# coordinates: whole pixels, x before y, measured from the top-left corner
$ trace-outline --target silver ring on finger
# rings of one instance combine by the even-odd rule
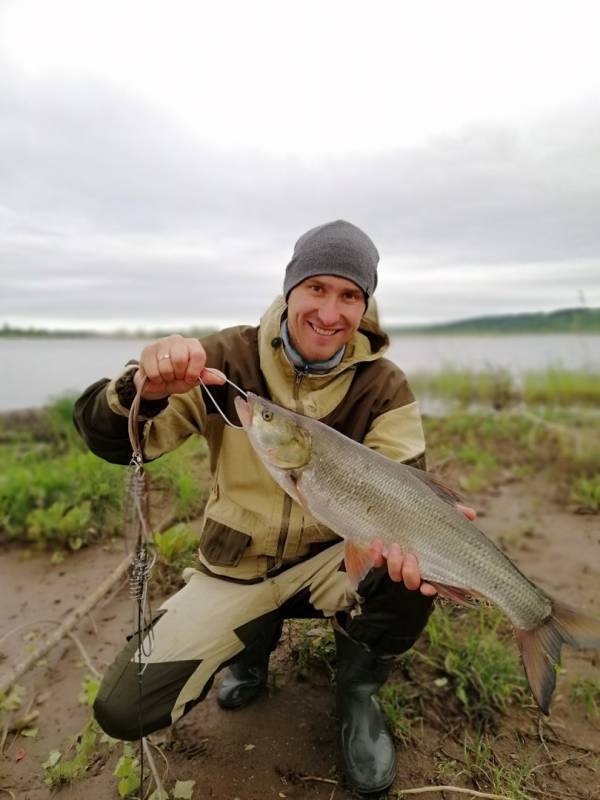
[[[161,355],[158,359],[158,361],[165,359],[170,359],[171,357],[171,355],[169,354],[163,354],[165,355]]]

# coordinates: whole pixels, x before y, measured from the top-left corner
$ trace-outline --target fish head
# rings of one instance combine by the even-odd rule
[[[249,392],[246,401],[238,396],[234,402],[239,417],[253,447],[264,461],[271,466],[279,469],[290,470],[300,469],[309,463],[312,451],[310,433],[297,420],[300,416]]]

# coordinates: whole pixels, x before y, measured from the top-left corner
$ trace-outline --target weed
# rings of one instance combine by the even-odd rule
[[[39,547],[62,545],[77,547],[86,542],[101,530],[112,532],[116,526],[123,500],[123,474],[121,468],[103,461],[90,453],[71,451],[53,459],[42,459],[24,464],[15,464],[0,477],[0,529],[8,539],[23,539],[36,543]]]
[[[600,681],[592,678],[577,677],[570,686],[570,697],[572,702],[584,705],[586,716],[589,718],[600,716]]]
[[[92,706],[95,700],[100,687],[100,679],[87,675],[82,682],[78,699],[82,705]]]
[[[404,681],[388,681],[381,689],[379,693],[382,708],[386,716],[393,734],[404,745],[408,745],[415,740],[414,729],[416,718],[416,703],[410,685]]]
[[[98,750],[99,741],[102,737],[102,732],[94,719],[91,717],[81,733],[72,739],[63,753],[57,750],[51,752],[42,766],[45,772],[44,782],[51,788],[56,788],[65,784],[69,784],[82,777],[88,770],[101,756]],[[75,751],[71,759],[66,757],[71,750]]]
[[[448,683],[468,717],[483,722],[492,720],[512,702],[524,702],[526,683],[516,653],[499,634],[505,620],[499,610],[482,608],[475,611],[451,609],[445,606],[439,606],[430,618],[426,631],[428,643],[425,658],[439,672],[448,679]]]
[[[600,510],[600,473],[591,478],[581,478],[575,481],[571,488],[570,500],[582,511],[596,512]]]
[[[178,523],[162,533],[156,531],[153,537],[159,556],[164,563],[173,566],[182,567],[187,565],[194,554],[198,545],[198,538],[185,523]]]
[[[119,779],[117,786],[119,797],[124,798],[133,796],[139,788],[141,779],[140,774],[140,763],[138,758],[134,756],[131,745],[125,743],[123,746],[123,753],[118,761],[113,774]]]
[[[177,518],[181,520],[189,520],[199,515],[204,507],[208,490],[207,459],[207,448],[205,440],[199,437],[190,437],[184,444],[172,453],[167,454],[156,461],[148,464],[146,468],[154,484],[163,485],[174,495],[174,508]]]
[[[576,405],[584,407],[597,408],[600,402],[600,375],[591,369],[578,371],[559,368],[551,368],[540,371],[531,371],[515,377],[505,369],[489,369],[476,372],[468,370],[447,368],[434,373],[419,373],[411,376],[411,384],[417,396],[427,396],[457,404],[460,409],[484,405],[499,410],[520,403],[533,407],[567,407]]]
[[[513,765],[504,763],[496,756],[488,738],[482,735],[478,735],[472,740],[466,734],[463,748],[464,762],[463,774],[469,777],[477,788],[512,798],[512,800],[528,800],[528,786],[531,766],[527,761]]]
[[[292,645],[292,652],[297,671],[301,674],[314,669],[327,672],[330,680],[334,680],[336,648],[332,629],[328,622],[309,619],[311,620],[294,620],[289,628]]]
[[[501,369],[476,372],[458,369],[444,369],[434,373],[423,373],[415,375],[411,378],[411,384],[417,396],[422,395],[428,395],[448,401],[455,401],[462,409],[474,404],[481,404],[490,405],[495,408],[503,408],[519,399],[519,394],[512,376],[508,371]]]
[[[590,370],[584,370],[578,371],[554,368],[550,368],[546,370],[525,374],[523,380],[523,398],[526,403],[532,405],[569,406],[578,405],[596,407],[600,404],[600,375]]]

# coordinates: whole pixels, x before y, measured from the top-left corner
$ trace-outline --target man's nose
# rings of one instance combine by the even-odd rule
[[[318,313],[321,323],[326,327],[333,327],[339,320],[339,310],[337,298],[333,296],[325,297],[319,307]]]

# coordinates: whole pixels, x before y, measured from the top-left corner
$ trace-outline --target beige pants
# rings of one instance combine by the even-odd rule
[[[133,740],[174,722],[206,696],[217,671],[234,661],[244,649],[262,637],[271,637],[282,619],[293,617],[331,617],[338,612],[350,612],[346,633],[378,652],[399,653],[409,648],[421,632],[431,609],[431,600],[390,580],[384,568],[372,570],[359,587],[360,595],[352,589],[345,571],[340,570],[343,560],[343,541],[271,578],[254,584],[239,584],[189,569],[184,572],[185,586],[162,605],[159,616],[144,637],[143,669],[140,688],[138,660],[138,634],[134,635],[104,676],[94,708],[97,719],[105,731],[116,738]]]

